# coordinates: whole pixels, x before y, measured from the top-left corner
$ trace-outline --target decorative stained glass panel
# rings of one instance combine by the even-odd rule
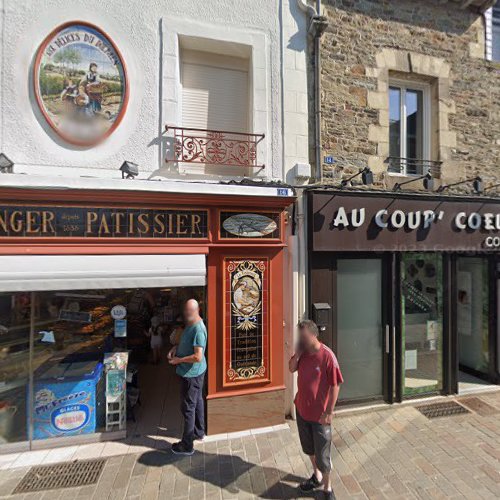
[[[264,381],[269,378],[269,354],[268,319],[269,284],[269,263],[267,259],[225,259],[225,341],[224,345],[225,365],[225,384]]]

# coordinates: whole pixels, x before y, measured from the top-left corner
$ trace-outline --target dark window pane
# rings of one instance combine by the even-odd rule
[[[423,159],[423,92],[419,90],[408,90],[406,92],[405,105],[406,103],[406,157],[410,159]],[[408,173],[413,174],[421,173],[410,163],[408,166]]]
[[[389,149],[389,156],[394,157],[401,157],[401,90],[398,88],[391,87],[389,91],[389,121],[390,126]],[[394,168],[390,166],[390,170],[400,171],[399,168]],[[392,164],[396,166],[396,163]]]

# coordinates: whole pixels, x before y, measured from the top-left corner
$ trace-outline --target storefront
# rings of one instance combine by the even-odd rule
[[[336,351],[345,377],[341,397],[343,404],[379,400],[389,402],[428,395],[458,393],[468,380],[494,384],[499,382],[499,294],[500,260],[497,255],[500,244],[500,203],[493,198],[437,196],[395,193],[354,192],[345,190],[317,189],[308,192],[309,286],[310,313],[320,324],[322,339]]]
[[[183,194],[161,190],[131,189],[134,181],[128,181],[126,191],[101,189],[0,189],[0,452],[124,437],[131,428],[135,431],[160,408],[160,415],[151,425],[179,432],[178,400],[173,369],[166,364],[165,353],[182,329],[182,303],[189,298],[198,299],[208,331],[206,395],[207,433],[212,434],[279,424],[284,421],[284,321],[285,257],[287,226],[286,208],[293,200],[293,192],[285,187],[201,186]],[[157,365],[151,353],[152,335],[161,339],[162,357]],[[173,418],[178,427],[164,424]]]

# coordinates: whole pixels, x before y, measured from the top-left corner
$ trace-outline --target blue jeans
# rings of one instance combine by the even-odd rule
[[[203,437],[205,433],[205,417],[204,412],[203,389],[205,373],[195,377],[181,377],[181,410],[184,420],[184,428],[182,442],[185,447],[190,450],[193,448],[193,443],[194,439]]]

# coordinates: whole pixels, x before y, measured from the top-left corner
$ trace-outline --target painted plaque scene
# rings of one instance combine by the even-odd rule
[[[38,102],[45,117],[51,126],[62,138],[71,143],[84,146],[95,144],[109,135],[118,124],[125,107],[126,99],[126,77],[123,63],[120,56],[110,40],[98,30],[88,25],[71,24],[52,34],[42,45],[35,66],[35,86]]]
[[[265,321],[263,307],[263,292],[265,285],[266,261],[257,261],[245,260],[243,261],[230,261],[227,268],[229,275],[229,280],[231,300],[231,319],[229,327],[230,357],[229,368],[226,373],[230,382],[266,377],[266,368],[264,350],[264,325]]]

